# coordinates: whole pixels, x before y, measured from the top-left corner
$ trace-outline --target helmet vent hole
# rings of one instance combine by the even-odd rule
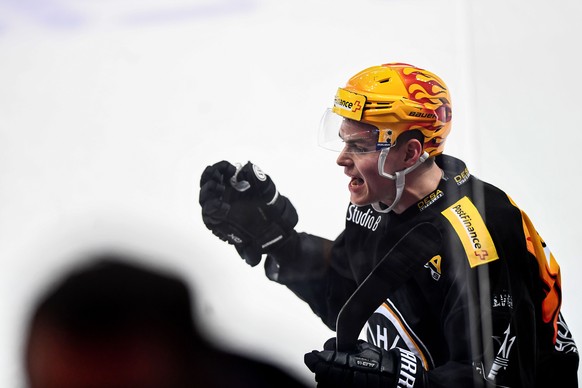
[[[380,83],[386,83],[390,81],[391,79],[391,77],[386,77],[388,78],[385,78],[377,80]]]

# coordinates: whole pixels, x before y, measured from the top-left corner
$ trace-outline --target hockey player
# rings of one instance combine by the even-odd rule
[[[559,265],[525,213],[501,190],[472,176],[462,161],[442,154],[451,126],[451,99],[445,83],[433,73],[407,64],[393,63],[366,69],[352,77],[345,87],[338,89],[332,108],[325,113],[320,131],[321,144],[331,148],[334,138],[341,148],[337,161],[349,178],[350,203],[347,210],[345,229],[334,242],[294,230],[298,217],[291,201],[278,193],[272,179],[251,163],[237,167],[225,161],[210,166],[202,173],[200,199],[204,223],[215,235],[234,245],[242,258],[254,267],[266,253],[265,267],[268,278],[286,286],[307,303],[328,327],[335,330],[339,311],[361,283],[373,281],[382,288],[378,278],[365,280],[386,255],[388,265],[402,265],[389,254],[408,231],[428,222],[437,233],[420,237],[414,242],[423,265],[408,277],[396,279],[387,272],[385,282],[400,283],[370,315],[365,328],[368,341],[356,340],[352,349],[339,349],[334,338],[326,342],[323,350],[306,353],[305,361],[320,387],[436,387],[459,388],[482,387],[577,387],[578,351],[560,311],[562,294]],[[440,242],[428,256],[425,248],[438,238]]]

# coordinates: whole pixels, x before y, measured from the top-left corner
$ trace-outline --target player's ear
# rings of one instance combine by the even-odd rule
[[[423,153],[423,144],[418,140],[414,138],[410,138],[412,139],[407,140],[403,147],[404,151],[404,161],[407,166],[411,166],[415,164],[422,155]]]

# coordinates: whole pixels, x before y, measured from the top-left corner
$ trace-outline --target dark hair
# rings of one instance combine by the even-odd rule
[[[33,318],[33,323],[38,321],[49,322],[77,337],[84,338],[100,338],[138,329],[162,334],[185,351],[200,339],[192,314],[193,303],[188,287],[184,281],[175,276],[153,271],[131,263],[126,257],[114,254],[97,255],[88,265],[79,267],[70,273],[38,303]]]
[[[173,381],[165,381],[163,387],[175,388],[196,385],[210,388],[225,387],[264,388],[275,386],[304,387],[302,383],[293,376],[273,365],[223,350],[204,338],[197,326],[191,292],[184,281],[177,276],[152,270],[133,264],[123,255],[109,254],[95,257],[89,264],[79,267],[66,275],[36,304],[29,329],[26,355],[28,372],[35,353],[34,338],[43,335],[42,327],[57,328],[59,333],[66,333],[66,337],[87,344],[86,340],[98,342],[89,342],[88,349],[101,341],[115,346],[126,337],[133,336],[145,341],[149,338],[160,340],[165,344],[162,356],[169,360],[174,369],[169,377]],[[92,373],[100,372],[98,365]]]
[[[422,145],[424,145],[424,136],[420,130],[414,129],[416,130],[412,130],[406,131],[399,135],[395,146],[398,147],[412,139],[414,139],[418,140],[421,144]]]

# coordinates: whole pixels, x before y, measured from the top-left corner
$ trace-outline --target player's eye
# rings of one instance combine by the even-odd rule
[[[372,152],[376,151],[375,144],[371,144],[370,142],[360,141],[347,141],[343,143],[345,144],[344,148],[345,152],[350,153],[363,153]]]

